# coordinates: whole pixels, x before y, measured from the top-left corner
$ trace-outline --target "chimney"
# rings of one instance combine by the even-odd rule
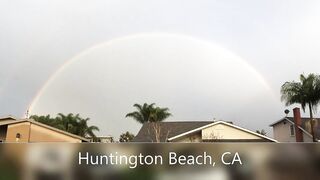
[[[293,110],[294,120],[295,126],[295,130],[296,142],[303,142],[303,133],[301,129],[297,127],[301,127],[302,123],[301,117],[300,108],[294,108]]]

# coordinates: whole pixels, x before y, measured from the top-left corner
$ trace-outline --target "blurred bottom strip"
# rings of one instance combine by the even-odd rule
[[[173,180],[182,178],[188,180],[202,180],[210,179],[233,180],[252,180],[257,179],[262,180],[267,179],[281,180],[308,179],[320,179],[320,145],[316,144],[291,144],[259,143],[201,143],[179,144],[171,143],[155,144],[79,144],[53,143],[43,144],[0,144],[0,179],[12,180],[14,179],[37,180],[44,179],[48,180],[52,179],[57,180],[107,179],[126,180],[141,180],[145,179],[152,180]]]

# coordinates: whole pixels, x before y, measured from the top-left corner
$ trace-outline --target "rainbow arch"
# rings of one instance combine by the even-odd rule
[[[69,66],[70,66],[79,59],[83,56],[87,55],[95,50],[105,46],[110,46],[114,43],[121,41],[138,38],[141,37],[157,37],[162,36],[176,38],[182,38],[188,40],[190,40],[203,43],[214,48],[219,48],[225,51],[232,52],[225,49],[218,45],[208,41],[186,35],[180,34],[164,33],[160,32],[162,33],[140,33],[112,39],[108,41],[102,42],[94,45],[86,49],[75,55],[69,59],[68,59],[53,73],[39,90],[34,97],[28,107],[28,111],[32,112],[33,109],[36,104],[41,96],[45,91],[48,87],[56,78],[61,73]],[[274,97],[275,99],[275,96],[267,82],[259,72],[245,60],[238,56],[233,53],[234,55],[238,57],[237,59],[241,60],[243,64],[245,64],[248,68],[257,78]]]

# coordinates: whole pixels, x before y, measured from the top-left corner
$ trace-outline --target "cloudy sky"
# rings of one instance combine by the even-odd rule
[[[286,107],[280,101],[279,88],[287,80],[297,80],[299,73],[319,72],[320,62],[320,1],[286,1],[278,0],[270,1],[238,0],[218,1],[209,0],[197,1],[186,0],[136,1],[61,0],[56,1],[36,0],[21,1],[3,0],[0,4],[0,60],[1,64],[0,79],[0,116],[11,115],[22,117],[28,108],[34,114],[78,113],[91,119],[91,123],[98,125],[101,130],[100,134],[117,136],[122,132],[128,130],[136,133],[140,126],[132,120],[124,118],[125,114],[133,110],[132,103],[154,102],[161,106],[169,107],[173,115],[169,120],[207,120],[218,119],[227,120],[250,129],[266,129],[272,137],[268,124],[281,118]]]

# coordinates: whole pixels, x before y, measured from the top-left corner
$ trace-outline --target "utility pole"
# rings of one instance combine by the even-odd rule
[[[28,119],[29,119],[29,115],[30,117],[29,113],[29,109],[28,108],[25,114],[25,118]]]

